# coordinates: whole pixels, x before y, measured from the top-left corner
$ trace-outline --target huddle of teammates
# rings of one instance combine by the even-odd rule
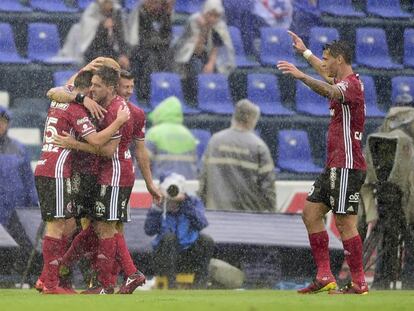
[[[67,86],[49,90],[48,95],[52,100],[46,121],[43,142],[42,153],[35,170],[35,180],[40,202],[42,218],[46,223],[46,227],[42,250],[44,263],[41,274],[35,286],[43,294],[74,294],[68,274],[72,265],[83,256],[90,260],[90,267],[96,275],[97,284],[81,293],[88,294],[110,294],[114,292],[119,272],[123,272],[125,279],[118,292],[122,294],[130,294],[139,286],[145,283],[145,276],[135,267],[123,237],[122,223],[129,220],[129,199],[135,179],[132,156],[129,148],[135,144],[135,155],[149,191],[157,203],[161,200],[161,194],[153,182],[144,143],[145,133],[145,114],[141,109],[128,102],[133,90],[133,77],[127,72],[121,71],[119,66],[114,60],[100,57],[91,62],[72,78],[68,82]],[[72,239],[77,228],[76,220],[82,218],[82,230]]]

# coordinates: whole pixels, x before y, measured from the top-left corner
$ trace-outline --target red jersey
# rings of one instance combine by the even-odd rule
[[[127,122],[133,122],[133,139],[136,140],[144,140],[145,138],[145,132],[146,120],[144,111],[140,108],[130,102],[128,102],[128,106],[130,110],[131,115],[130,116],[130,120]]]
[[[106,185],[126,187],[132,187],[134,183],[135,179],[131,154],[129,148],[133,135],[133,122],[131,117],[112,137],[111,140],[121,138],[120,142],[114,154],[111,158],[101,157],[99,160],[99,166],[98,183],[102,185]],[[103,129],[109,126],[116,118],[119,107],[126,105],[126,103],[122,97],[116,96],[112,101],[108,107],[106,107],[107,112],[99,124],[99,129]]]
[[[71,177],[72,171],[72,155],[71,150],[58,147],[53,144],[53,135],[59,134],[60,136],[65,131],[73,135],[84,137],[96,131],[95,127],[92,123],[85,108],[81,105],[75,103],[71,104],[67,103],[58,103],[52,100],[46,121],[43,139],[42,153],[35,170],[35,175],[57,178],[67,178]]]
[[[328,155],[327,163],[327,167],[331,168],[335,167],[344,168],[366,170],[366,163],[362,153],[361,141],[364,129],[365,117],[365,112],[364,89],[363,85],[357,74],[352,74],[335,84],[342,94],[342,101],[330,100],[330,110],[331,118],[328,129],[327,151]]]

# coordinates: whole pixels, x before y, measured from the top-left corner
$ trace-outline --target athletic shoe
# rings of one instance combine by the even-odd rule
[[[299,290],[298,289],[298,293],[303,294],[316,294],[318,293],[325,292],[336,289],[337,286],[336,281],[333,277],[325,277],[321,279],[314,279],[312,283],[311,283],[306,287]]]
[[[69,294],[69,292],[65,289],[58,286],[51,288],[43,287],[42,294]]]
[[[44,287],[44,282],[39,278],[36,282],[34,288],[35,286],[35,288],[40,294],[43,291]]]
[[[338,290],[333,290],[329,291],[329,294],[351,294],[364,295],[368,294],[369,291],[368,286],[366,282],[360,283],[362,284],[358,284],[351,282],[344,287]]]
[[[134,274],[130,275],[122,285],[117,293],[118,294],[132,294],[137,287],[142,285],[145,284],[146,279],[144,274],[138,270]]]
[[[92,294],[101,295],[112,294],[114,293],[114,289],[110,287],[111,288],[105,288],[101,286],[95,286],[97,287],[90,288],[86,290],[81,292],[80,294]]]

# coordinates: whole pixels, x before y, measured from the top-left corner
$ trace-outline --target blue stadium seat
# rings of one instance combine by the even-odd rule
[[[23,58],[18,54],[15,43],[14,39],[14,35],[10,24],[6,23],[0,23],[0,63],[15,63],[26,64],[30,62],[28,59]]]
[[[365,66],[374,68],[393,69],[401,69],[402,65],[394,63],[391,59],[389,55],[388,48],[385,31],[380,28],[374,28],[364,27],[362,28],[357,28],[356,33],[356,52],[355,50],[356,60],[357,64]]]
[[[404,64],[405,66],[414,67],[414,28],[406,28],[404,32]]]
[[[295,113],[293,111],[283,106],[281,102],[279,86],[278,85],[278,80],[275,75],[271,74],[255,74],[251,73],[253,74],[248,74],[247,93],[248,98],[253,102],[259,106],[262,114],[267,115],[292,115]]]
[[[176,12],[180,13],[184,13],[191,14],[201,10],[202,8],[202,6],[205,1],[206,0],[176,0],[175,9]]]
[[[412,15],[402,10],[400,4],[400,0],[367,0],[366,7],[366,11],[370,14],[388,18],[407,18],[412,17]]]
[[[177,73],[161,72],[151,73],[151,93],[150,106],[154,108],[162,101],[168,97],[172,96],[176,96],[182,104],[184,114],[192,114],[199,113],[199,110],[188,106],[184,99],[180,77]]]
[[[183,34],[184,30],[184,26],[182,25],[173,25],[172,28],[172,36],[171,45],[173,45],[180,37]]]
[[[370,76],[360,76],[360,78],[364,85],[365,100],[366,110],[366,116],[371,117],[383,117],[387,114],[386,113],[379,109],[377,103],[377,96],[376,87],[373,78]]]
[[[91,3],[96,1],[92,0],[77,0],[77,5],[79,8],[79,9],[83,10],[87,8],[90,4]]]
[[[296,60],[293,47],[292,46],[292,40],[285,29],[277,28],[265,27],[260,28],[261,37],[260,56],[260,61],[263,65],[270,66],[275,66],[279,60],[283,60],[287,61],[297,66],[306,66],[305,62],[300,62]]]
[[[37,61],[42,61],[47,62],[58,53],[60,46],[60,40],[58,30],[56,24],[42,23],[29,23],[28,26],[28,55],[29,59]]]
[[[314,164],[311,149],[307,132],[300,130],[280,130],[278,133],[278,149],[277,166],[282,170],[300,173],[321,173],[322,168]]]
[[[333,41],[334,40],[338,40],[339,38],[339,34],[337,30],[338,29],[326,27],[312,27],[310,31],[309,44],[309,48],[316,56],[320,58],[322,57],[323,49],[324,45]]]
[[[321,96],[317,94],[313,91],[310,88],[300,81],[296,81],[296,95],[295,99],[296,103],[296,111],[302,113],[317,116],[329,116],[329,108],[328,99]],[[318,76],[312,76],[316,79],[322,80],[322,78]]]
[[[235,53],[236,66],[239,67],[255,67],[260,65],[255,61],[252,61],[248,59],[247,59],[242,40],[240,31],[237,27],[231,26],[230,25],[229,30],[231,39],[234,47]]]
[[[211,133],[209,130],[201,129],[191,129],[192,134],[196,137],[199,142],[197,146],[197,156],[200,164],[200,160],[201,160],[208,143],[211,137]]]
[[[124,0],[124,8],[128,10],[129,11],[133,10],[136,6],[139,1],[140,0]]]
[[[53,73],[53,76],[54,86],[61,86],[66,85],[66,82],[77,72],[74,70],[66,70],[62,71],[57,71]]]
[[[365,13],[358,11],[355,10],[352,4],[352,0],[319,0],[319,8],[322,13],[326,13],[332,15],[340,16],[357,17],[364,17]]]
[[[219,114],[232,114],[234,110],[233,103],[231,97],[227,79],[225,75],[221,74],[199,74],[198,77],[198,108],[202,111],[210,113]]]
[[[75,8],[66,6],[65,1],[63,0],[31,0],[30,2],[33,9],[42,11],[51,12],[60,12],[73,13],[79,11]]]
[[[391,79],[392,89],[392,103],[395,103],[397,95],[402,95],[406,93],[410,95],[414,98],[414,77],[412,76],[396,76]]]
[[[29,7],[22,5],[20,1],[18,0],[1,0],[0,3],[0,11],[11,12],[32,12],[32,9]]]

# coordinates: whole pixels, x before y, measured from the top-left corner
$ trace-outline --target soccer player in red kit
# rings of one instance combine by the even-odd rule
[[[46,230],[43,242],[43,258],[44,262],[42,274],[43,282],[43,294],[64,294],[70,292],[59,286],[58,268],[60,259],[65,251],[66,244],[63,235],[65,229],[66,219],[72,218],[74,212],[72,209],[71,186],[70,178],[72,173],[71,160],[71,150],[62,148],[54,144],[52,136],[60,134],[64,131],[77,135],[83,138],[89,143],[97,147],[104,145],[110,138],[129,118],[129,109],[121,109],[117,110],[117,116],[106,130],[97,133],[95,126],[91,123],[86,110],[83,106],[60,103],[52,101],[46,121],[41,155],[35,170],[36,187],[38,192],[42,218],[46,223]],[[75,79],[75,90],[87,92],[91,83],[91,72],[84,72]]]
[[[324,78],[326,82],[315,79],[298,70],[294,65],[285,61],[279,61],[276,67],[284,73],[288,74],[301,81],[318,94],[328,98],[331,102],[329,106],[331,117],[328,129],[327,149],[328,157],[326,167],[323,173],[317,178],[310,191],[306,201],[302,217],[308,232],[313,257],[317,267],[317,274],[315,280],[307,287],[298,291],[300,293],[316,293],[326,291],[330,293],[355,294],[368,294],[368,288],[365,278],[362,262],[362,242],[357,229],[357,216],[359,201],[359,191],[365,179],[366,171],[366,164],[362,152],[361,141],[364,128],[365,116],[364,88],[359,76],[352,71],[352,50],[345,41],[334,41],[324,46],[322,60],[315,56],[295,33],[288,31],[292,38],[294,48],[303,55],[316,71]],[[324,224],[324,216],[329,210],[333,212],[338,230],[342,240],[346,259],[352,275],[352,282],[342,289],[336,290],[336,281],[331,271],[328,246],[329,240]]]

